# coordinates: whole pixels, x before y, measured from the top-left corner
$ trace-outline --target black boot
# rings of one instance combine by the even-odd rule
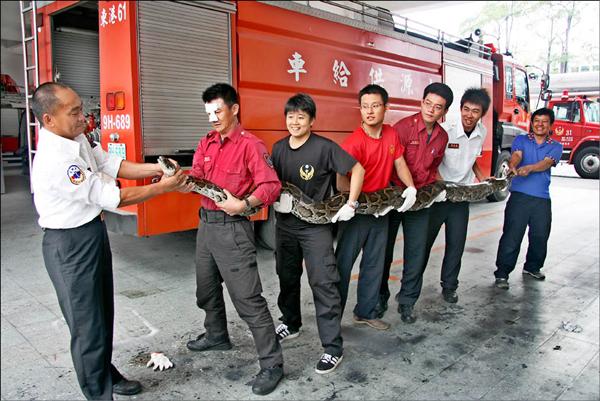
[[[458,295],[457,295],[455,290],[449,289],[444,288],[442,291],[442,295],[444,300],[449,303],[457,303],[458,299]]]
[[[276,388],[278,384],[281,380],[283,376],[283,365],[278,365],[273,367],[267,368],[262,368],[256,377],[253,383],[252,388],[253,393],[259,395],[266,395],[272,392]]]
[[[398,308],[398,311],[401,315],[401,320],[406,323],[411,324],[415,322],[416,318],[413,313],[413,305],[404,305],[400,304]]]
[[[128,380],[124,378],[118,382],[113,384],[112,390],[114,394],[130,396],[140,393],[142,389],[141,382],[133,380]]]
[[[232,346],[228,338],[223,340],[215,340],[211,339],[204,333],[199,335],[196,340],[192,340],[187,343],[187,349],[194,351],[208,351],[227,350],[231,350]]]

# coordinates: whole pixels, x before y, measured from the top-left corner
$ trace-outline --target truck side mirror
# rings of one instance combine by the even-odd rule
[[[540,96],[541,100],[545,102],[551,100],[552,96],[552,90],[547,89],[542,92]]]

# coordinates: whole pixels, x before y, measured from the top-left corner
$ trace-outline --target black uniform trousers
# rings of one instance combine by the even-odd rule
[[[389,213],[389,225],[385,257],[384,269],[379,296],[387,301],[390,295],[388,283],[391,265],[393,261],[393,253],[400,224],[402,223],[404,236],[403,258],[404,264],[400,290],[396,297],[397,302],[402,305],[414,305],[419,297],[422,288],[423,278],[428,253],[427,244],[427,237],[430,212],[430,207],[416,211],[400,213],[394,210]]]
[[[343,352],[343,341],[341,335],[341,302],[338,288],[339,278],[333,248],[333,237],[331,225],[316,225],[299,228],[292,228],[282,227],[278,225],[276,229],[276,270],[279,277],[280,291],[278,298],[278,305],[283,315],[281,319],[292,331],[298,331],[302,325],[300,301],[301,291],[301,278],[303,271],[302,263],[304,258],[309,284],[312,290],[316,314],[317,325],[321,342],[325,352],[331,355],[340,356]]]
[[[338,230],[338,241],[335,253],[337,266],[340,276],[339,289],[343,314],[348,295],[352,269],[355,261],[362,250],[357,290],[357,303],[354,309],[354,315],[364,319],[376,319],[376,309],[383,270],[384,254],[388,228],[388,216],[377,218],[371,215],[356,214],[351,220],[340,223]]]
[[[547,242],[550,234],[552,217],[550,199],[531,196],[520,192],[512,192],[505,208],[503,231],[499,244],[496,261],[497,270],[494,274],[496,278],[508,278],[509,274],[514,270],[525,231],[529,227],[528,237],[529,241],[524,269],[533,272],[537,272],[543,267],[547,252]]]
[[[247,218],[239,216],[229,216],[221,211],[213,211],[201,209],[201,220],[197,235],[196,252],[196,279],[197,287],[196,294],[197,306],[206,312],[204,324],[208,338],[216,340],[224,340],[229,339],[222,283],[225,283],[234,306],[240,316],[248,325],[252,333],[261,368],[267,368],[283,364],[281,347],[276,337],[273,321],[266,301],[261,294],[262,287],[257,265],[254,234],[252,224]]]
[[[80,387],[85,397],[90,400],[112,400],[112,384],[121,381],[123,377],[111,363],[112,351],[114,307],[112,264],[112,258],[108,236],[104,222],[98,217],[90,222],[76,228],[68,229],[45,229],[42,248],[45,265],[56,291],[60,307],[71,334],[71,354]]]
[[[454,202],[446,201],[436,203],[431,206],[429,228],[427,241],[425,263],[428,263],[431,249],[440,230],[442,225],[445,224],[445,248],[441,271],[440,282],[443,289],[456,290],[459,282],[458,277],[461,266],[461,261],[464,250],[466,240],[469,216],[469,202]]]

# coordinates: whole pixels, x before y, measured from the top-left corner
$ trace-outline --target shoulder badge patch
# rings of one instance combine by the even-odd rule
[[[271,158],[269,154],[264,152],[263,157],[266,163],[270,168],[274,168],[274,166]]]
[[[81,184],[85,179],[85,175],[77,165],[72,165],[68,167],[67,174],[72,184],[77,185]]]

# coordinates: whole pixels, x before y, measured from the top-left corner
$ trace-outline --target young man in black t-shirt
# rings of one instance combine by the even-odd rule
[[[324,351],[316,367],[316,372],[323,374],[333,371],[343,357],[343,341],[341,335],[341,306],[338,288],[339,278],[333,248],[333,237],[331,224],[320,225],[304,222],[290,213],[291,203],[289,195],[284,194],[273,206],[277,212],[276,237],[276,268],[280,283],[278,305],[282,313],[282,323],[276,329],[277,338],[282,341],[297,337],[301,326],[300,285],[304,259],[310,285],[313,293],[319,334]],[[304,194],[316,201],[321,201],[331,196],[335,183],[336,173],[344,175],[352,172],[349,200],[333,218],[333,222],[348,220],[353,217],[364,176],[364,168],[335,142],[310,132],[316,116],[316,106],[311,97],[305,94],[297,94],[289,99],[285,107],[286,124],[290,135],[274,144],[272,158],[276,172],[282,182],[289,182],[301,189]]]

